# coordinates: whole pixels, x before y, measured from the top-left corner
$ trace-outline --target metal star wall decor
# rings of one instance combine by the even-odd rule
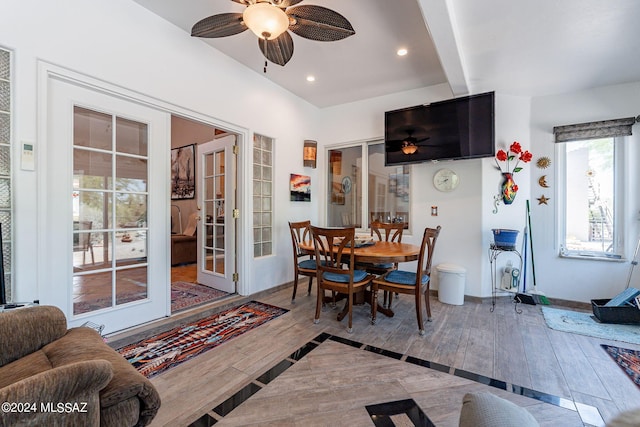
[[[549,198],[548,198],[544,195],[540,196],[542,197],[537,198],[537,199],[539,203],[537,204],[541,205],[543,204],[548,205],[548,203],[547,202],[551,199]]]

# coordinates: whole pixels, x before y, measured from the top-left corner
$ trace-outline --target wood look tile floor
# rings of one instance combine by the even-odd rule
[[[640,406],[640,389],[629,379],[599,345],[606,344],[640,350],[640,345],[605,340],[551,330],[546,325],[539,306],[519,305],[523,313],[517,314],[510,299],[499,299],[492,314],[489,301],[467,301],[461,306],[443,304],[432,296],[433,321],[426,324],[426,336],[419,336],[412,299],[404,294],[394,301],[394,318],[379,315],[377,325],[371,325],[369,305],[355,306],[353,334],[346,333],[346,319],[339,323],[335,317],[341,307],[324,309],[318,324],[313,323],[315,304],[315,284],[311,296],[305,295],[307,281],[303,279],[294,305],[290,303],[292,286],[283,286],[273,291],[239,299],[252,299],[290,309],[288,313],[172,369],[152,379],[162,398],[162,406],[151,426],[186,426],[208,413],[222,426],[259,425],[373,425],[363,406],[411,397],[436,426],[457,426],[463,393],[482,390],[496,394],[527,408],[543,426],[601,425],[623,411]],[[311,342],[322,333],[401,354],[400,360],[331,340],[326,340],[222,419],[212,410],[307,343]],[[513,393],[521,388],[555,396],[572,404],[573,410]],[[507,391],[451,373],[470,372],[507,384]],[[449,373],[406,362],[406,358],[415,358],[450,367]]]

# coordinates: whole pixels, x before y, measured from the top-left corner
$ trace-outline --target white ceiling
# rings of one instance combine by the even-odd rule
[[[265,77],[318,107],[325,107],[448,82],[455,96],[489,91],[522,96],[537,96],[568,92],[606,85],[640,81],[640,0],[334,0],[305,0],[301,4],[313,4],[329,8],[345,16],[355,29],[356,35],[334,42],[321,42],[304,39],[292,33],[294,52],[292,59],[283,67],[269,62]],[[244,5],[228,0],[133,0],[189,33],[196,22],[213,14],[244,11]],[[207,43],[262,75],[264,62],[256,37],[249,30],[233,36],[216,39],[194,39],[194,43]],[[398,57],[395,50],[404,46],[410,53],[404,57]],[[312,84],[305,80],[310,73],[317,78]]]

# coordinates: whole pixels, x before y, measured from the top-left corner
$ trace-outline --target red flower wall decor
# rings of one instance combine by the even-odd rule
[[[502,150],[502,149],[497,152],[495,158],[497,167],[503,175],[503,182],[501,185],[501,194],[504,204],[511,204],[514,200],[519,188],[513,179],[513,174],[522,170],[522,167],[519,166],[520,162],[529,163],[532,159],[532,154],[528,151],[523,151],[520,142],[514,141],[510,146],[508,151]],[[512,170],[511,167],[511,163],[515,161],[515,163]]]

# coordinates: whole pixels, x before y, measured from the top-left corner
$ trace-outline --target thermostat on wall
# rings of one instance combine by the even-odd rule
[[[21,169],[31,171],[35,170],[35,165],[34,144],[26,142],[22,142],[21,163]]]

